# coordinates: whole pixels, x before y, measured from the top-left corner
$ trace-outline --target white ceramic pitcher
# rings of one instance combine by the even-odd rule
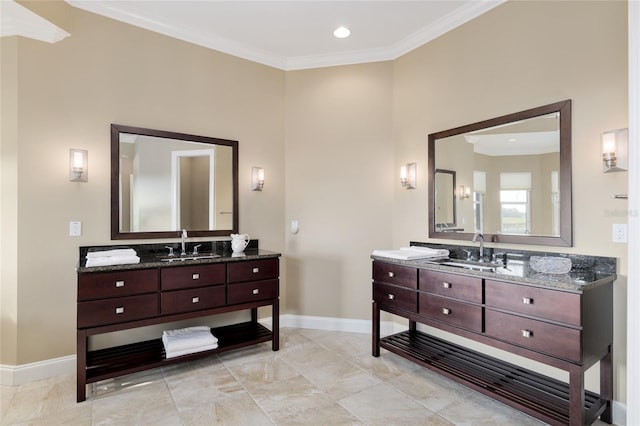
[[[231,246],[233,253],[242,253],[250,242],[250,238],[248,234],[231,234]]]

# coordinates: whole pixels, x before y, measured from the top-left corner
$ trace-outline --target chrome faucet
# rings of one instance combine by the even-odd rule
[[[181,233],[181,256],[185,256],[186,255],[185,242],[186,238],[188,237],[186,229],[183,229]]]
[[[482,233],[481,232],[477,232],[474,236],[472,240],[472,242],[476,242],[479,240],[480,245],[479,246],[479,257],[478,262],[483,262],[484,260],[484,238]]]

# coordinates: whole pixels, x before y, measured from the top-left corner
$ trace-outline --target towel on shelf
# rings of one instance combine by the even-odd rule
[[[405,260],[432,259],[436,259],[447,258],[449,255],[449,251],[445,249],[435,249],[427,247],[413,246],[409,247],[402,247],[398,250],[374,250],[373,255],[376,256],[396,259]]]
[[[106,266],[128,264],[133,264],[140,263],[140,257],[134,255],[132,256],[116,256],[96,257],[86,258],[86,267]]]
[[[86,257],[88,259],[92,258],[115,257],[122,257],[137,256],[137,252],[133,249],[129,248],[122,248],[118,249],[104,250],[95,251],[91,251],[87,252]]]
[[[167,358],[205,350],[214,349],[218,347],[218,339],[211,333],[211,329],[206,326],[196,326],[179,329],[163,331],[162,341],[164,345]]]
[[[217,342],[216,344],[207,345],[183,350],[175,351],[167,351],[165,348],[165,358],[171,358],[179,356],[186,355],[203,351],[216,349],[218,346]]]

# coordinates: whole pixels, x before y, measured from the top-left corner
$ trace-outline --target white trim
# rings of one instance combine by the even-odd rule
[[[23,6],[12,0],[2,0],[0,3],[0,13],[1,17],[0,30],[0,36],[21,36],[53,44],[71,35],[52,23]]]
[[[640,250],[640,198],[638,194],[640,190],[640,60],[640,1],[628,1],[628,51],[629,143],[628,202],[628,246],[627,258],[628,272],[626,289],[627,293],[627,353],[626,357],[627,367],[627,400],[629,409],[625,424],[634,425],[640,425],[640,404],[629,404],[630,401],[640,401],[640,311],[637,307],[640,303],[640,262],[637,262],[637,255]]]
[[[214,201],[215,175],[215,149],[201,149],[199,150],[189,150],[171,151],[171,222],[172,230],[179,230],[181,221],[180,212],[180,179],[181,175],[180,170],[180,159],[184,157],[209,157],[209,186],[208,190],[209,202],[209,210],[208,215],[209,229],[215,229],[215,217],[214,213],[215,209]]]
[[[76,373],[76,354],[62,357],[15,366],[5,365],[0,365],[0,385],[7,386],[17,386],[31,382],[46,379],[60,375],[66,375]]]

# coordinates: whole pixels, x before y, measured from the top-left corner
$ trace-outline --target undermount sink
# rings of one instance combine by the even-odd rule
[[[446,261],[438,263],[442,265],[463,268],[472,270],[476,270],[490,272],[495,272],[497,266],[493,265],[484,264],[476,263],[467,263],[452,261]]]
[[[159,259],[163,262],[178,262],[196,260],[201,260],[217,258],[222,257],[217,254],[202,254],[200,255],[194,255],[196,256],[191,255],[181,256],[166,257]]]

